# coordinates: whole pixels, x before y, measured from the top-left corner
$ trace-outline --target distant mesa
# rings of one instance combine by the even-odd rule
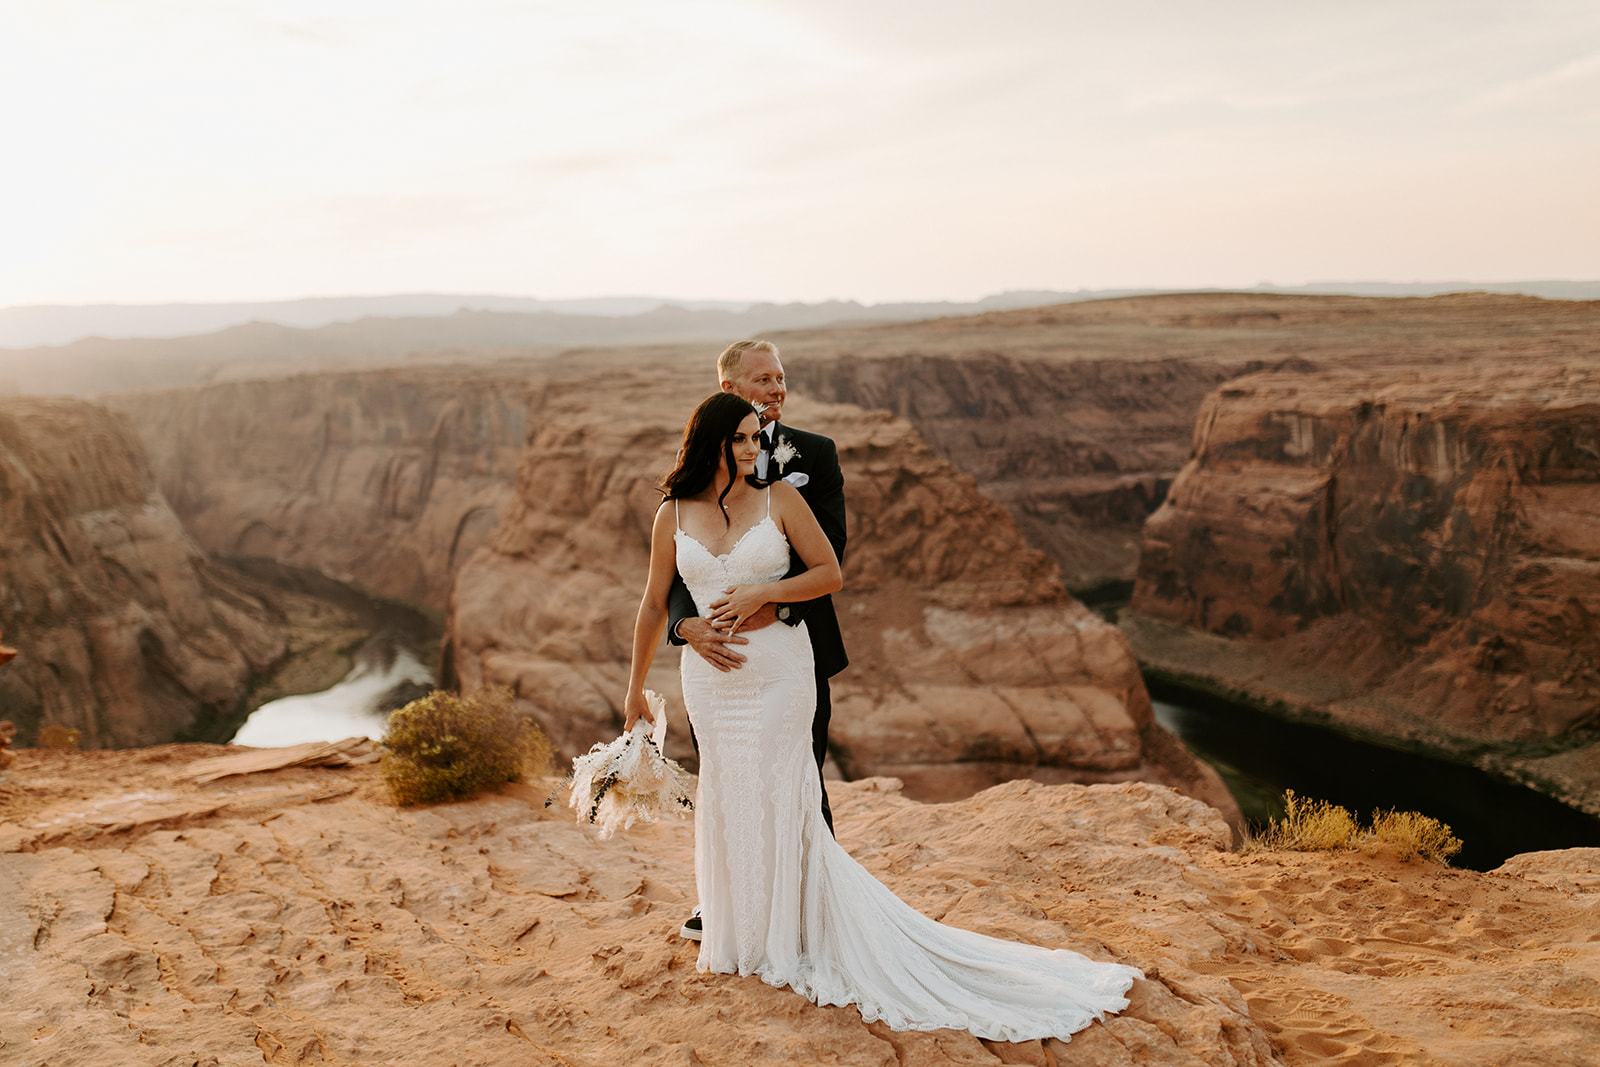
[[[414,293],[319,297],[275,301],[137,304],[120,303],[15,305],[0,308],[0,350],[68,345],[83,340],[171,339],[215,332],[252,322],[307,330],[365,319],[446,317],[469,311],[598,319],[635,317],[663,310],[742,316],[754,330],[824,325],[839,320],[902,321],[1129,296],[1239,290],[1126,288],[1063,290],[1010,290],[971,301],[906,301],[863,304],[856,301],[786,302],[629,296],[553,299],[495,294]],[[1537,280],[1508,282],[1449,281],[1426,283],[1335,281],[1284,287],[1261,281],[1254,289],[1261,292],[1396,297],[1474,291],[1569,300],[1600,300],[1600,281]]]

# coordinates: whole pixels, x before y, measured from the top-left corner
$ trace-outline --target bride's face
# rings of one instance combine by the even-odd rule
[[[740,478],[754,473],[757,459],[760,451],[759,421],[757,415],[752,413],[741,422],[731,438],[732,454],[738,471],[733,472],[735,478]]]

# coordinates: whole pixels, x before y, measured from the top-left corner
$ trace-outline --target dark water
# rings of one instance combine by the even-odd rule
[[[1281,797],[1285,790],[1344,806],[1365,824],[1375,809],[1417,811],[1448,824],[1464,844],[1451,865],[1474,870],[1490,870],[1517,853],[1575,847],[1600,847],[1600,821],[1528,788],[1508,783],[1470,767],[1367,744],[1317,727],[1290,722],[1212,697],[1152,682],[1157,719],[1221,774],[1249,821],[1256,824],[1282,815]]]

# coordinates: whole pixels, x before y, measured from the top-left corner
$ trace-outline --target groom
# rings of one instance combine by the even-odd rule
[[[785,426],[780,422],[787,385],[776,345],[766,341],[739,341],[723,351],[717,363],[720,387],[757,405],[762,425],[762,450],[757,460],[756,477],[766,481],[783,479],[798,487],[843,566],[846,542],[846,520],[842,473],[835,444],[830,438]],[[827,756],[827,735],[831,709],[829,679],[847,666],[848,662],[831,596],[806,602],[780,605],[768,604],[744,621],[741,630],[755,630],[775,622],[792,626],[806,621],[814,655],[817,697],[813,728],[813,748],[819,775]],[[748,643],[744,637],[725,634],[700,617],[684,582],[676,578],[670,594],[669,643],[689,646],[711,665],[722,671],[738,670],[746,659],[735,647]],[[684,936],[697,941],[701,935],[698,911],[683,927]],[[824,783],[821,802],[823,818],[832,832],[832,813]],[[789,576],[806,569],[797,554],[791,550]]]

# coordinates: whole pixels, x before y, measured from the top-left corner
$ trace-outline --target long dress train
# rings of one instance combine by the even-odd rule
[[[894,1030],[962,1029],[987,1039],[1017,1041],[1053,1036],[1065,1038],[1101,1016],[1127,1007],[1126,992],[1141,972],[1125,965],[1097,962],[1077,953],[996,939],[936,923],[901,901],[838,846],[822,819],[811,735],[815,688],[810,641],[804,625],[771,625],[749,633],[742,668],[720,673],[687,647],[680,660],[684,699],[699,743],[700,771],[695,811],[696,875],[703,926],[699,971],[756,975],[773,986],[788,986],[820,1005],[856,1005],[866,1021],[884,1020]],[[701,613],[731,585],[779,580],[789,568],[789,544],[769,515],[747,530],[728,553],[716,556],[679,527],[675,536],[677,566]]]

